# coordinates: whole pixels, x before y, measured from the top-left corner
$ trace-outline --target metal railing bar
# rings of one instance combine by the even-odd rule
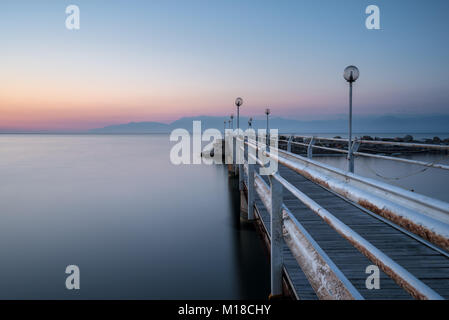
[[[296,145],[300,145],[306,147],[310,146],[308,145],[310,144],[298,142],[292,141],[289,143]],[[282,141],[288,142],[289,141],[283,140],[279,140]]]
[[[449,170],[449,166],[447,165],[437,163],[433,163],[416,160],[386,156],[371,154],[359,152],[354,152],[353,154],[357,156],[360,156],[374,158],[393,161],[406,163],[428,167],[446,170]]]
[[[283,271],[290,286],[293,290],[292,290],[294,294],[296,300],[300,300],[300,297],[298,296],[298,292],[294,289],[295,287],[288,271],[284,264],[283,269]],[[268,231],[265,225],[266,224],[262,221],[262,217],[256,205],[255,210],[255,211],[257,215],[261,221],[262,226],[265,231],[266,235],[270,241],[271,243],[271,235]],[[246,174],[248,172],[247,169],[245,170]]]
[[[298,162],[299,165],[303,162],[307,163],[345,178],[345,179],[350,178],[350,179],[379,189],[382,191],[403,197],[407,197],[407,201],[410,201],[431,207],[439,211],[443,211],[445,214],[449,214],[449,205],[448,203],[419,194],[413,193],[412,195],[411,192],[395,186],[376,180],[349,173],[342,170],[317,161],[312,160],[301,156],[297,154],[291,153],[281,149],[270,147],[279,153],[287,156],[291,159],[283,158],[284,160]],[[270,157],[270,152],[265,151],[259,145],[259,149],[264,151]],[[255,148],[257,147],[251,143],[251,147]],[[278,161],[282,164],[282,161]]]
[[[343,142],[348,142],[348,139],[338,138],[327,138],[323,137],[307,136],[292,135],[292,137],[296,138],[309,139],[309,140],[313,138],[316,140],[332,141]],[[288,140],[282,139],[282,141],[286,141]]]
[[[367,144],[389,145],[401,146],[408,147],[423,148],[432,149],[449,150],[449,145],[445,145],[427,144],[416,143],[396,142],[385,141],[367,140],[358,140],[360,143]]]
[[[342,170],[282,150],[278,150],[283,157],[267,152],[260,148],[264,155],[272,157],[281,164],[304,176],[308,179],[340,194],[348,200],[358,204],[388,219],[444,249],[449,248],[449,204],[423,195],[413,193],[391,185],[375,180],[347,173]]]
[[[422,195],[408,191],[398,187],[376,180],[349,173],[339,169],[301,156],[293,153],[289,154],[285,151],[279,149],[278,152],[286,155],[293,159],[283,158],[288,161],[297,161],[309,163],[319,168],[338,175],[346,179],[350,179],[372,187],[378,188],[381,191],[399,196],[404,197],[409,201],[431,207],[439,211],[443,211],[445,214],[449,214],[449,204],[445,202]],[[281,160],[281,164],[283,164]]]
[[[415,234],[409,231],[387,219],[371,211],[370,211],[356,203],[352,202],[348,202],[352,205],[373,217],[378,220],[389,225],[394,228],[426,246],[435,251],[449,258],[449,252],[446,251],[436,246],[430,242]],[[323,188],[327,190],[327,191],[344,200],[347,201],[347,199],[332,190],[325,187],[326,186],[320,186]]]
[[[325,299],[330,297],[334,299],[348,299],[363,300],[364,298],[318,244],[310,235],[302,225],[284,205],[283,209],[284,219],[284,227],[287,231],[286,242],[301,268],[306,275],[309,281],[317,294],[320,298]]]
[[[370,179],[363,179],[352,174],[340,175],[333,177],[330,172],[326,173],[321,172],[314,169],[312,164],[299,166],[294,161],[277,157],[278,161],[282,164],[295,171],[318,184],[326,186],[338,193],[344,195],[346,199],[357,203],[368,209],[377,213],[409,230],[419,235],[444,249],[449,248],[449,225],[447,224],[449,208],[449,204],[404,190],[381,183],[375,184],[369,184]],[[367,181],[367,183],[357,182],[357,178],[360,181]],[[386,192],[382,191],[383,188]]]
[[[443,298],[437,293],[386,255],[381,251],[350,228],[333,215],[295,187],[279,175],[274,175],[275,179],[279,182],[305,205],[321,218],[339,234],[346,239],[364,255],[378,266],[395,281],[415,298],[419,299],[442,300]]]
[[[449,165],[446,165],[437,163],[427,162],[402,158],[388,156],[358,152],[354,152],[353,155],[365,157],[374,158],[385,160],[393,161],[412,164],[427,167],[446,170],[449,170]],[[348,154],[347,150],[328,147],[313,145],[310,146],[313,148],[325,150],[332,151],[340,153]],[[292,141],[289,143],[308,147],[309,145],[304,143],[296,142]],[[286,140],[281,140],[284,141]]]
[[[436,246],[430,242],[423,238],[409,231],[395,223],[363,207],[356,203],[351,201],[350,203],[361,210],[377,219],[389,225],[410,237],[416,240],[430,248],[435,251],[449,258],[449,252],[446,251]],[[342,199],[346,201],[348,200],[341,195],[330,189],[325,186],[321,186],[328,191]]]
[[[319,216],[337,232],[347,240],[364,255],[376,264],[387,274],[415,298],[420,299],[443,299],[439,294],[382,252],[337,218],[287,181],[278,174],[275,174],[271,176],[288,190],[310,209]],[[274,149],[293,158],[320,167],[324,168],[337,173],[341,170],[324,165],[317,164],[316,162],[288,152],[272,147],[270,151],[265,150],[259,145],[253,146],[250,138],[246,144],[251,147],[261,151],[267,157],[273,158],[281,164],[285,165],[293,170],[297,169],[301,171],[292,161],[271,152]],[[265,197],[263,196],[269,193],[269,188],[263,179],[257,175],[255,182],[257,191],[269,214],[271,206],[270,196]],[[346,178],[363,180],[367,180],[372,183],[369,179],[361,179],[353,174],[342,173]],[[286,207],[282,205],[283,213],[290,218],[289,211],[285,211]],[[443,211],[447,209],[447,204],[443,203]],[[378,188],[379,184],[374,182],[373,186]],[[419,198],[427,198],[433,202],[433,199],[423,196]],[[399,196],[404,196],[404,192],[400,192]],[[437,208],[439,203],[435,201]],[[328,179],[333,179],[331,175]],[[388,185],[389,189],[393,186]],[[384,222],[392,225],[385,220]],[[426,202],[425,205],[430,205]],[[439,235],[437,230],[436,235]],[[442,226],[441,232],[444,228]]]
[[[325,150],[333,151],[346,154],[349,152],[347,150],[334,148],[327,147],[315,145],[311,145],[312,148],[320,149]],[[309,146],[308,144],[307,146]],[[293,145],[293,142],[292,143]]]
[[[282,208],[284,216],[284,222],[286,229],[292,238],[292,241],[286,241],[292,253],[295,257],[299,264],[301,260],[298,256],[299,253],[291,242],[296,242],[296,246],[303,252],[303,255],[312,256],[313,261],[317,262],[322,267],[316,270],[304,261],[300,265],[306,275],[309,274],[308,279],[318,296],[322,298],[352,299],[361,300],[364,298],[316,242],[286,206],[283,203]],[[268,213],[271,215],[270,187],[257,172],[255,175],[255,184],[256,190]],[[331,285],[335,291],[331,293],[326,285],[326,281],[322,279],[323,275],[331,284],[337,282],[342,285]],[[300,239],[295,234],[295,230],[303,237],[303,241],[299,243]],[[290,221],[295,229],[292,231],[288,221],[286,224],[286,218]],[[320,273],[321,277],[316,277],[314,273]]]
[[[422,148],[432,149],[449,150],[449,145],[428,144],[420,143],[402,142],[388,141],[370,140],[356,139],[353,141],[357,141],[363,144],[391,145],[407,147]],[[348,140],[347,139],[337,138],[314,137],[313,137],[316,140],[346,142],[347,144]],[[292,135],[295,137],[305,139],[311,139],[311,136],[304,136]],[[280,141],[288,141],[283,139]]]

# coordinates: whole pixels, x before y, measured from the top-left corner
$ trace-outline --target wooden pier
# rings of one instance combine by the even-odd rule
[[[228,166],[230,173],[239,176],[241,193],[242,217],[254,220],[271,252],[275,251],[281,254],[282,269],[281,280],[283,287],[282,292],[277,292],[272,283],[272,294],[289,296],[295,299],[374,299],[378,300],[393,299],[449,299],[449,254],[445,245],[444,233],[448,228],[446,216],[440,217],[429,209],[429,214],[433,217],[427,217],[426,212],[414,222],[406,225],[397,222],[393,216],[386,216],[383,211],[369,210],[370,206],[360,201],[354,201],[349,194],[352,190],[348,188],[348,196],[340,194],[333,186],[331,179],[327,185],[311,173],[305,173],[296,167],[295,160],[308,161],[307,159],[279,149],[279,168],[276,174],[271,176],[263,176],[256,174],[261,164],[248,164],[248,149],[245,149],[245,164]],[[271,238],[272,214],[274,198],[270,188],[275,178],[283,185],[281,197],[283,205],[279,210],[282,217],[279,227],[283,229],[280,248],[271,248]],[[379,288],[368,288],[367,280],[371,273],[366,271],[368,266],[377,266],[379,271]],[[399,201],[387,194],[385,198],[386,208],[392,202]],[[437,201],[432,207],[438,207],[444,214],[445,204]],[[415,203],[411,215],[420,213],[420,207]],[[253,206],[248,206],[248,197],[254,198]],[[432,232],[439,236],[422,236],[425,231],[427,235]],[[255,179],[249,179],[248,172],[255,175]],[[415,231],[415,222],[422,230]],[[277,276],[272,267],[272,278]],[[345,179],[357,178],[353,174]],[[275,157],[262,149],[268,156]],[[254,181],[252,186],[247,181]],[[376,200],[368,198],[367,202]]]

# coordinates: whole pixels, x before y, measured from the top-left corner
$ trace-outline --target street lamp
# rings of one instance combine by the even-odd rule
[[[234,113],[233,115],[232,113],[230,117],[232,125],[232,129],[234,129],[234,125],[233,121],[234,117]]]
[[[240,128],[239,123],[239,110],[241,105],[242,107],[243,103],[243,99],[239,97],[237,99],[236,97],[235,104],[237,108],[237,130],[239,131]]]
[[[267,121],[267,125],[266,142],[267,147],[269,144],[269,116],[271,112],[270,108],[266,108],[265,111]]]
[[[354,173],[354,161],[352,153],[352,90],[353,84],[359,77],[359,73],[360,75],[359,69],[356,67],[351,65],[347,67],[344,71],[344,77],[347,82],[349,82],[349,126],[348,149],[348,158],[349,164],[348,166],[349,172]]]

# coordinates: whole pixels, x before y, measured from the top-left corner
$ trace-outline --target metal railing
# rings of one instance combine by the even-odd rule
[[[291,152],[291,145],[297,145],[307,147],[307,156],[312,159],[313,155],[313,149],[317,149],[346,154],[348,155],[348,160],[354,163],[354,157],[349,156],[351,155],[399,162],[440,169],[449,170],[449,165],[402,158],[382,155],[363,152],[359,152],[358,150],[362,144],[375,145],[387,145],[411,148],[428,149],[443,151],[449,151],[449,145],[426,144],[416,143],[409,143],[389,141],[368,140],[358,139],[353,139],[351,150],[315,145],[317,141],[326,141],[346,143],[346,145],[348,141],[344,139],[302,136],[291,135],[287,140],[279,140],[287,143],[287,150]],[[304,140],[302,141],[308,141],[308,143],[303,142],[293,141],[293,138],[299,138]]]
[[[268,153],[276,161],[326,188],[359,205],[403,227],[407,230],[420,236],[444,249],[449,250],[449,204],[445,202],[422,195],[376,180],[356,175],[311,159],[276,148],[276,154]]]
[[[440,295],[410,273],[333,215],[276,173],[270,174],[270,188],[254,169],[255,164],[264,165],[257,157],[247,150],[251,148],[269,158],[275,159],[280,164],[289,168],[337,193],[343,194],[347,199],[354,201],[369,209],[380,208],[383,213],[388,212],[387,218],[397,222],[418,227],[413,231],[426,237],[444,248],[449,249],[449,204],[419,195],[369,179],[358,176],[276,148],[275,152],[267,151],[267,146],[256,139],[245,141],[241,151],[245,154],[246,150],[245,164],[240,167],[247,172],[248,210],[248,219],[254,219],[254,194],[257,193],[270,214],[271,236],[271,295],[279,295],[282,291],[282,239],[286,243],[320,299],[364,299],[360,294],[307,232],[301,224],[282,202],[282,190],[285,188],[369,259],[377,265],[388,275],[416,299],[443,299]],[[239,171],[239,180],[243,181],[243,171]],[[256,161],[246,161],[250,158]]]
[[[254,204],[255,192],[257,192],[270,216],[270,226],[271,234],[269,235],[271,244],[270,248],[271,270],[271,296],[281,295],[282,291],[282,273],[283,267],[282,238],[285,241],[299,265],[307,277],[312,287],[320,299],[351,299],[363,300],[362,296],[300,223],[282,202],[282,185],[274,178],[270,176],[271,187],[254,171],[254,164],[247,163],[244,167],[247,175],[248,209],[248,219],[254,219]],[[260,160],[256,159],[257,164],[261,165]],[[286,232],[283,237],[283,228]]]

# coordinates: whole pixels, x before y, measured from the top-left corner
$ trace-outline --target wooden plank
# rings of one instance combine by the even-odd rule
[[[280,174],[296,187],[333,214],[339,219],[385,253],[444,297],[449,299],[449,259],[440,253],[385,223],[369,215],[350,202],[330,192],[322,187],[287,168],[280,167]],[[284,203],[345,275],[366,299],[411,299],[411,296],[384,273],[380,273],[381,285],[381,290],[367,290],[365,283],[367,276],[365,269],[371,262],[289,192],[284,189]],[[294,287],[302,299],[317,299],[303,272],[284,243],[285,263]],[[260,217],[269,233],[270,222],[269,216],[257,194],[256,199],[256,206],[260,212]],[[267,176],[262,178],[268,183]]]
[[[337,196],[286,167],[280,167],[280,174],[297,188],[328,210],[344,223],[400,264],[444,297],[449,299],[449,275],[447,271],[449,267],[449,259],[443,255],[385,223],[373,217],[349,202]],[[380,290],[368,290],[365,286],[366,275],[365,268],[372,263],[304,205],[286,190],[284,203],[329,256],[365,298],[370,299],[411,298],[408,294],[392,280],[382,273]],[[435,279],[439,280],[440,284],[435,287]]]
[[[284,265],[287,272],[298,297],[302,300],[317,300],[317,297],[313,289],[309,283],[306,276],[299,267],[296,260],[288,247],[284,242],[283,246],[284,260]],[[256,192],[255,203],[256,207],[259,215],[262,221],[267,232],[270,233],[270,217],[262,202]]]

